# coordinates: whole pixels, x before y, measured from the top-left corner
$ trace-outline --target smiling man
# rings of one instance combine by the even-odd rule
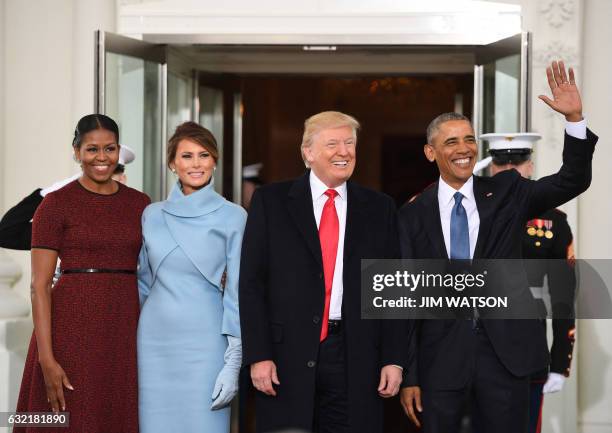
[[[469,119],[457,113],[443,114],[432,121],[427,131],[428,142],[424,148],[426,159],[437,164],[440,174],[439,181],[402,209],[399,216],[402,256],[411,259],[521,259],[523,229],[528,220],[575,197],[587,189],[591,181],[591,161],[597,137],[587,129],[582,114],[582,104],[571,67],[568,75],[562,62],[553,62],[546,72],[553,98],[539,97],[554,110],[566,117],[566,128],[562,167],[557,173],[535,181],[523,178],[516,170],[508,170],[489,178],[471,176],[477,154],[477,142]],[[416,362],[408,368],[400,399],[405,410],[415,424],[423,423],[425,433],[458,433],[465,403],[469,400],[479,422],[478,432],[522,433],[527,431],[529,376],[545,368],[548,363],[548,349],[540,320],[480,320],[477,314],[474,320],[425,320],[413,323],[417,329],[410,344],[416,353]],[[502,282],[518,292],[529,290],[526,273],[522,269]]]
[[[349,180],[355,168],[358,121],[343,113],[330,111],[317,114],[306,120],[300,152],[308,171],[296,180],[262,186],[253,195],[243,242],[240,281],[240,307],[244,365],[249,365],[253,384],[258,391],[256,398],[256,427],[258,432],[298,429],[320,433],[376,433],[382,431],[383,400],[398,393],[402,377],[402,368],[407,363],[406,324],[387,320],[361,320],[360,265],[361,258],[392,258],[400,256],[394,202],[387,196],[361,187]]]

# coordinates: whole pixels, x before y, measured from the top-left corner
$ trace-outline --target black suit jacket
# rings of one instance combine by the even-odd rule
[[[591,160],[597,138],[591,131],[587,131],[587,138],[581,141],[566,134],[563,155],[563,165],[558,173],[534,181],[522,178],[516,170],[504,171],[491,178],[474,177],[474,194],[479,214],[480,224],[474,259],[518,259],[522,257],[522,234],[527,220],[568,201],[587,189],[591,181]],[[474,365],[472,345],[474,341],[471,320],[426,320],[412,323],[419,331],[414,333],[411,348],[417,352],[416,360],[406,372],[404,385],[419,385],[427,389],[457,389],[466,385]],[[545,336],[545,329],[538,320],[483,320],[483,325],[496,353],[505,367],[515,376],[529,375],[547,366],[549,357]],[[438,188],[437,183],[424,192],[415,200],[402,208],[399,214],[399,227],[403,257],[419,259],[436,258],[448,258],[443,237],[437,196]],[[522,268],[511,280],[517,291],[528,290],[527,277]]]
[[[324,303],[324,284],[321,251],[313,208],[309,177],[308,173],[296,180],[262,186],[253,196],[243,241],[240,278],[240,312],[244,365],[272,359],[277,367],[280,384],[275,398],[256,392],[257,430],[261,432],[292,428],[312,430],[315,393],[315,373]],[[342,313],[346,351],[350,431],[369,433],[382,431],[382,400],[377,394],[381,366],[392,364],[407,366],[406,333],[402,333],[407,327],[405,321],[361,320],[360,263],[361,258],[393,258],[400,255],[394,202],[387,196],[361,187],[349,180],[347,184],[347,213],[344,252]]]

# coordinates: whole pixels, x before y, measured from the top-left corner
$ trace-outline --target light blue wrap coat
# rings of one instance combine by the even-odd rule
[[[139,417],[141,433],[172,432],[203,432],[220,433],[229,432],[229,407],[214,411],[210,409],[215,381],[224,364],[224,354],[228,344],[226,336],[240,337],[240,324],[238,306],[238,281],[241,244],[247,214],[242,208],[226,200],[215,192],[212,183],[185,197],[177,183],[166,201],[152,204],[145,209],[142,219],[143,235],[143,247],[140,255],[138,275],[141,311],[138,329]],[[227,269],[225,289],[221,287],[222,274]]]

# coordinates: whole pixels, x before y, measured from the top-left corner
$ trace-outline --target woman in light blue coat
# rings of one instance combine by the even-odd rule
[[[155,203],[146,208],[142,220],[144,244],[141,253],[138,271],[141,311],[138,329],[139,415],[141,433],[192,432],[229,433],[230,417],[229,404],[236,393],[241,362],[241,351],[238,303],[238,282],[240,253],[246,213],[242,208],[227,201],[213,190],[212,176],[218,157],[216,142],[211,132],[192,121],[179,126],[168,144],[168,166],[178,177],[178,181],[166,201]]]

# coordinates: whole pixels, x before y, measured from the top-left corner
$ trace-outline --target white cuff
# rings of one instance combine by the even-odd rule
[[[575,138],[580,139],[586,139],[587,135],[586,136],[586,131],[587,127],[586,118],[584,118],[580,121],[576,122],[572,122],[566,121],[566,130],[567,134]]]

